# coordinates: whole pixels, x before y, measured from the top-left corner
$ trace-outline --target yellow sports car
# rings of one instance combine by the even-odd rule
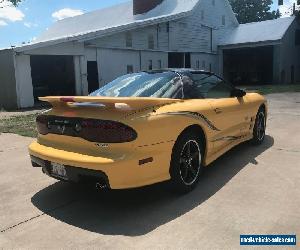
[[[52,109],[37,117],[38,140],[30,145],[29,150],[33,166],[42,168],[44,173],[57,179],[73,182],[87,181],[100,188],[121,189],[139,187],[169,180],[173,188],[182,192],[188,192],[196,186],[203,167],[207,166],[233,147],[245,141],[251,140],[256,144],[260,144],[264,141],[267,115],[267,104],[264,97],[255,93],[247,93],[242,90],[235,88],[213,73],[201,71],[183,69],[179,70],[168,69],[130,74],[120,77],[86,97],[44,97],[39,99],[48,102],[52,105]]]

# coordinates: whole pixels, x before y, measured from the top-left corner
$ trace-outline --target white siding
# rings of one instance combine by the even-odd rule
[[[217,28],[228,27],[237,26],[238,24],[230,5],[228,1],[229,0],[215,0],[215,5],[212,4],[212,0],[204,0],[199,6],[199,11],[198,9],[199,17],[202,9],[204,12],[204,19],[202,22],[208,26]],[[222,18],[223,14],[225,17],[225,26],[222,25]]]
[[[170,50],[176,51],[191,52],[198,52],[217,53],[217,38],[218,30],[231,26],[236,26],[238,24],[230,6],[226,0],[216,0],[214,5],[212,4],[212,0],[206,0],[196,7],[192,15],[186,18],[176,21],[170,22]],[[226,23],[224,27],[222,24],[222,16],[225,16]],[[202,14],[204,15],[202,20]]]
[[[151,33],[154,38],[154,50],[168,50],[168,41],[167,24],[159,24],[161,25],[150,26],[142,29],[138,29],[130,31],[132,35],[132,49],[137,50],[148,50],[148,37]],[[112,49],[110,48],[126,49],[126,31],[121,33],[89,41],[89,45],[90,44],[96,47]]]
[[[73,42],[67,42],[69,43],[64,43],[56,45],[34,49],[29,51],[28,54],[33,55],[83,55],[84,53],[84,47],[83,43]]]
[[[168,66],[168,53],[158,52],[141,52],[141,69],[144,70],[148,70],[149,68],[149,61],[152,60],[153,64],[153,69],[159,69],[159,60],[160,60],[162,64],[162,68],[167,68]]]
[[[158,50],[167,51],[169,50],[169,36],[168,27],[168,23],[160,23],[158,27]]]
[[[122,75],[127,74],[127,66],[129,65],[133,66],[134,72],[138,72],[142,70],[149,70],[149,62],[151,59],[153,69],[159,69],[159,61],[161,61],[161,68],[168,68],[168,53],[160,52],[134,51],[130,50],[110,49],[98,49],[98,69],[100,81],[100,85],[104,85],[118,77]]]
[[[218,56],[216,55],[201,53],[192,53],[191,56],[191,67],[195,69],[206,70],[210,70],[210,64],[211,66],[211,71],[217,74],[219,74],[218,61]],[[199,64],[199,68],[197,67]],[[198,60],[198,64],[197,62]]]
[[[127,74],[127,65],[132,65],[135,72],[140,71],[140,53],[137,51],[122,50],[112,49],[98,49],[97,57],[98,65],[98,69],[100,81],[100,85],[104,85],[109,82],[122,75]]]
[[[85,48],[85,54],[87,61],[97,61],[97,49],[95,48]]]
[[[282,44],[280,47],[280,68],[281,68],[280,72],[285,71],[286,78],[285,82],[281,82],[281,84],[291,83],[291,67],[294,66],[295,76],[295,82],[296,82],[300,83],[300,59],[299,61],[300,55],[300,46],[295,46],[295,33],[296,29],[300,29],[300,25],[295,20],[292,25],[290,27],[282,40]]]
[[[172,22],[170,24],[170,51],[187,52],[211,52],[211,29],[207,27],[201,25],[199,22],[195,21],[194,23],[187,19],[183,19],[182,21]]]

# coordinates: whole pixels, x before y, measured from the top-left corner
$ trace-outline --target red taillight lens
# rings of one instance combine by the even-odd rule
[[[56,134],[75,137],[79,137],[92,142],[105,143],[121,143],[134,141],[137,137],[136,131],[130,127],[124,124],[119,122],[102,120],[92,119],[71,118],[41,115],[36,118],[38,132],[43,135],[50,134]]]
[[[37,115],[36,121],[37,125],[37,129],[40,134],[44,135],[48,134],[48,129],[47,125],[48,121],[47,116],[43,115],[39,115],[38,117]]]
[[[137,137],[136,131],[124,124],[117,122],[112,121],[94,120],[83,120],[81,123],[82,130],[80,133],[83,138],[89,141],[105,143],[118,143],[129,142],[134,141]]]

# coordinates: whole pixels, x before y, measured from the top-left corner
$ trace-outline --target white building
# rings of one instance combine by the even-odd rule
[[[133,0],[133,1],[66,19],[57,22],[43,34],[32,44],[0,51],[0,106],[7,108],[16,108],[33,107],[38,96],[53,95],[85,95],[121,75],[131,72],[162,68],[179,68],[183,67],[210,70],[219,74],[236,84],[265,84],[269,83],[282,84],[300,82],[300,26],[295,17],[283,18],[275,20],[248,24],[239,24],[233,12],[228,0]]]

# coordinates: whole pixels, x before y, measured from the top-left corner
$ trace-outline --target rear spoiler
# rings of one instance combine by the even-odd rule
[[[178,99],[161,98],[143,97],[98,97],[84,96],[80,97],[80,96],[73,97],[59,96],[55,97],[49,96],[51,97],[40,97],[39,100],[50,103],[54,107],[62,107],[67,105],[86,104],[96,104],[103,105],[109,109],[114,109],[118,107],[130,108],[132,110],[140,109],[144,108],[171,104],[183,101],[184,100]]]

